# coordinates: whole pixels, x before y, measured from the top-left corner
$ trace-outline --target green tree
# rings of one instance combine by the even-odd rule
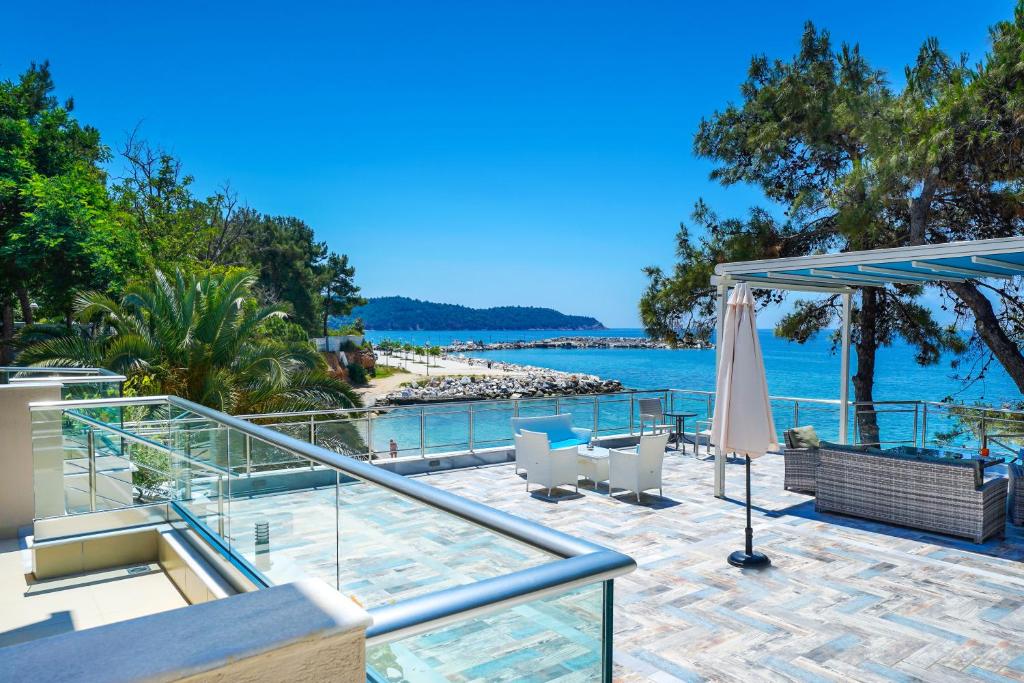
[[[360,400],[347,384],[327,374],[324,361],[301,331],[296,334],[280,328],[284,312],[281,307],[260,305],[251,293],[257,277],[249,271],[234,270],[225,274],[186,274],[178,271],[171,279],[157,271],[150,281],[130,286],[120,301],[98,292],[79,295],[76,311],[81,322],[99,322],[100,330],[93,336],[70,335],[38,342],[23,351],[19,361],[31,365],[87,367],[103,367],[125,374],[135,384],[145,384],[160,393],[173,394],[229,413],[255,413],[357,406]]]
[[[328,323],[331,315],[348,315],[352,309],[365,303],[365,299],[359,296],[359,287],[355,285],[354,280],[355,268],[349,265],[347,255],[339,255],[332,252],[321,268],[322,322],[323,337],[328,337]]]
[[[258,290],[263,300],[286,303],[290,308],[290,318],[311,334],[317,333],[321,322],[320,267],[327,254],[326,244],[316,240],[313,229],[298,218],[261,215],[251,212],[251,216],[244,219],[248,224],[244,237],[238,241],[232,256],[235,261],[258,270]]]
[[[691,315],[706,331],[712,306],[709,276],[717,262],[810,254],[828,250],[870,249],[905,244],[909,227],[905,216],[891,209],[898,202],[891,185],[879,172],[880,156],[898,127],[900,104],[879,70],[872,69],[856,47],[833,49],[828,34],[807,23],[798,53],[790,62],[755,56],[741,89],[742,103],[726,107],[702,122],[693,142],[695,153],[716,163],[711,177],[725,184],[746,183],[758,186],[768,199],[782,206],[786,219],[781,221],[762,209],[753,212],[748,220],[720,220],[700,203],[694,216],[704,235],[695,241],[684,227],[678,237],[679,263],[671,276],[653,267],[647,270],[651,282],[641,302],[641,314],[649,331],[663,336]],[[853,378],[856,401],[870,404],[874,399],[874,365],[877,349],[901,337],[916,347],[918,363],[937,363],[943,350],[960,348],[956,336],[939,326],[916,300],[923,290],[918,286],[859,287],[854,340],[858,369]],[[801,301],[777,328],[777,333],[801,342],[835,323],[840,312],[835,296],[813,301]],[[857,415],[863,441],[878,441],[878,426],[873,412]],[[778,302],[778,293],[760,292],[761,303]]]
[[[79,124],[72,115],[73,103],[70,99],[61,104],[53,95],[54,85],[48,64],[33,65],[15,81],[0,81],[0,307],[3,311],[0,353],[9,361],[15,301],[25,323],[35,322],[34,304],[41,306],[43,313],[69,317],[73,293],[87,287],[107,291],[124,283],[125,277],[139,266],[138,239],[115,220],[105,189],[106,176],[99,165],[109,156],[96,129]]]

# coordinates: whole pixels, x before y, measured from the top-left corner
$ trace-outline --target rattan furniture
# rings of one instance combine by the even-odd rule
[[[816,488],[816,470],[819,462],[818,449],[814,448],[798,448],[793,445],[792,430],[785,430],[784,435],[785,447],[783,451],[785,469],[784,470],[784,489],[806,493],[815,494]]]
[[[816,491],[816,483],[817,469],[819,462],[819,449],[807,448],[785,448],[783,452],[784,460],[784,489],[794,491],[815,495]]]
[[[1010,510],[1011,522],[1015,525],[1024,525],[1024,466],[1020,463],[1013,463],[1008,466],[1010,477],[1010,483],[1011,499]]]
[[[1007,478],[999,477],[984,481],[983,469],[977,461],[946,458],[912,457],[871,450],[844,449],[825,444],[819,450],[816,483],[816,511],[834,512],[924,530],[968,538],[979,544],[991,537],[1005,535],[1007,497]]]

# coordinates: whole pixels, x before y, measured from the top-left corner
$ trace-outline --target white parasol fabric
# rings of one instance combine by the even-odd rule
[[[735,287],[727,305],[722,339],[718,340],[720,347],[720,364],[718,370],[715,407],[712,426],[711,442],[727,453],[731,452],[756,458],[778,448],[776,431],[768,394],[764,364],[756,328],[754,300],[747,283],[740,283]]]

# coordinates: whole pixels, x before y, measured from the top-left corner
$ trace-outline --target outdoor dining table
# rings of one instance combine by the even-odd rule
[[[670,418],[674,418],[675,426],[673,441],[676,451],[680,450],[680,439],[686,442],[685,433],[685,422],[687,418],[696,418],[698,413],[690,412],[665,411],[664,416]]]

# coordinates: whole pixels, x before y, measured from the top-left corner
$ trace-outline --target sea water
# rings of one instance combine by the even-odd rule
[[[710,392],[715,384],[715,350],[675,349],[518,349],[473,352],[466,355],[616,379],[632,389],[680,389]],[[820,334],[803,345],[776,337],[770,329],[759,332],[771,396],[777,429],[813,424],[824,439],[838,438],[838,407],[803,401],[798,405],[782,397],[838,400],[840,389],[840,359],[831,334]],[[874,397],[877,401],[942,401],[999,406],[1020,402],[1022,396],[1002,368],[992,367],[983,381],[963,382],[951,366],[952,357],[945,357],[935,366],[918,366],[911,346],[900,343],[877,351]],[[509,444],[511,410],[504,402],[475,407],[473,430],[469,430],[467,409],[451,404],[424,408],[425,443],[420,446],[420,408],[395,409],[375,424],[373,442],[378,453],[387,451],[391,437],[398,442],[401,455],[430,454],[467,449],[471,431],[476,448]],[[453,331],[367,332],[370,341],[393,340],[419,345],[445,345],[455,341],[522,341],[571,336],[644,337],[640,329],[612,329],[589,331]],[[629,431],[630,401],[611,398],[600,402],[595,420],[592,400],[561,399],[558,410],[572,413],[576,426],[591,427],[596,423],[601,433]],[[891,444],[909,443],[925,420],[917,408],[905,405],[878,406],[882,439]],[[667,408],[696,412],[685,427],[693,432],[696,420],[709,418],[705,396],[669,395]],[[928,423],[929,443],[937,441],[942,433],[963,429],[957,421],[933,413]],[[549,414],[555,411],[554,400],[521,402],[520,414]],[[950,443],[970,443],[975,437],[966,431]],[[856,354],[851,352],[851,373],[856,371]]]

